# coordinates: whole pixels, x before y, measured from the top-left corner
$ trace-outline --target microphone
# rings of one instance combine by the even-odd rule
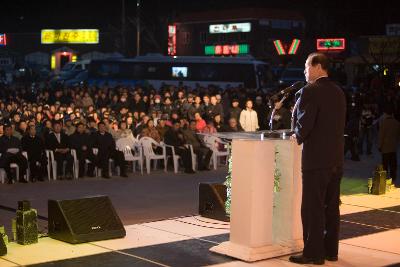
[[[284,95],[293,91],[297,91],[303,87],[304,87],[304,82],[300,81],[298,81],[296,82],[290,86],[282,90],[277,94],[280,95]]]

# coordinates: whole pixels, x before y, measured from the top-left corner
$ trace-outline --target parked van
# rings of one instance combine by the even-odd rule
[[[91,60],[80,60],[82,61],[70,62],[63,66],[63,67],[60,72],[60,74],[64,72],[80,72],[80,71],[88,69],[89,63],[90,65]]]

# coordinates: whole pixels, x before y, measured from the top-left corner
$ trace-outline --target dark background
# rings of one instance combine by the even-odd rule
[[[220,1],[212,0],[193,1],[175,0],[141,0],[141,23],[150,30],[159,26],[166,21],[173,21],[175,17],[181,13],[222,9],[248,7],[261,7],[296,10],[301,12],[306,18],[308,35],[323,34],[346,34],[363,35],[384,34],[386,23],[393,23],[400,22],[400,13],[395,6],[395,1],[351,1],[347,0],[331,1],[326,0],[310,1],[282,0],[269,1],[241,0]],[[14,0],[12,1],[2,1],[0,21],[0,31],[11,33],[37,32],[43,28],[98,28],[104,31],[119,31],[121,26],[121,12],[122,0],[107,1],[79,0],[63,0],[41,1]],[[127,21],[127,30],[135,29],[135,25],[128,20],[136,18],[136,0],[125,0]]]

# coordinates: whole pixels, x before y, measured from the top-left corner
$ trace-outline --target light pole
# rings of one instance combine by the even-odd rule
[[[122,52],[125,56],[126,48],[126,22],[125,5],[125,0],[122,0],[122,6],[121,13],[122,11],[121,18],[121,46]]]
[[[140,0],[137,0],[137,8],[136,21],[137,35],[136,33],[137,41],[137,51],[136,56],[139,56],[140,54]]]

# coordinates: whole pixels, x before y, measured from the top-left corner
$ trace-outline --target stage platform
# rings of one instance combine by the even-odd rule
[[[43,217],[47,217],[47,199],[78,198],[98,194],[108,195],[126,228],[127,234],[126,238],[76,245],[72,245],[45,237],[40,239],[38,244],[23,246],[12,243],[8,246],[9,253],[0,259],[0,267],[19,266],[40,266],[71,267],[92,266],[101,267],[150,266],[179,266],[186,267],[207,266],[230,267],[253,266],[298,266],[288,262],[288,256],[257,262],[250,264],[209,252],[209,248],[227,240],[229,236],[229,224],[200,217],[196,215],[198,208],[198,183],[203,182],[224,182],[227,171],[226,165],[216,171],[200,172],[194,175],[166,173],[162,171],[152,171],[151,175],[130,174],[129,178],[114,178],[110,179],[90,178],[68,181],[57,181],[7,185],[0,184],[0,205],[11,209],[0,209],[0,225],[5,225],[10,236],[10,219],[16,216],[12,208],[16,209],[18,200],[28,199]],[[342,188],[340,257],[337,263],[326,262],[326,266],[359,267],[400,266],[400,189],[378,196],[365,194],[367,181],[381,157],[378,153],[368,156],[363,156],[361,162],[353,162],[346,159]],[[39,230],[46,232],[47,221],[39,219]]]
[[[145,223],[141,223],[125,226],[127,233],[126,238],[74,245],[62,242],[46,237],[40,238],[38,244],[23,246],[13,243],[9,245],[9,253],[0,259],[0,267],[23,266],[32,266],[43,267],[47,266],[68,267],[92,266],[101,267],[116,266],[120,267],[131,266],[183,266],[187,267],[204,266],[232,267],[259,266],[299,266],[288,262],[288,256],[252,263],[246,263],[210,252],[209,248],[229,239],[229,223],[204,218],[197,215],[193,215]],[[390,266],[400,266],[400,188],[382,196],[378,196],[361,194],[342,196],[341,217],[341,226],[340,257],[338,262],[326,262],[325,266],[361,266],[365,267]]]

